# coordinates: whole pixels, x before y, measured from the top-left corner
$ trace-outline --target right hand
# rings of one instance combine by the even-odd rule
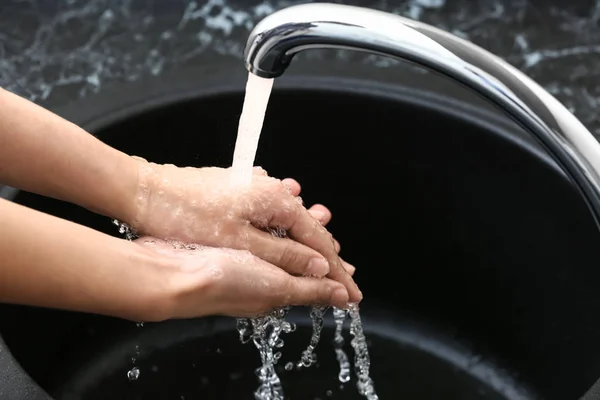
[[[341,283],[327,278],[299,277],[288,274],[283,270],[253,255],[249,251],[176,244],[153,238],[146,237],[135,240],[138,244],[156,251],[157,255],[167,259],[169,267],[164,269],[168,289],[160,302],[161,314],[153,320],[192,318],[213,315],[223,315],[237,317],[255,317],[282,306],[305,305],[329,305],[346,308],[348,300],[348,292]]]
[[[324,276],[340,282],[347,288],[350,302],[358,302],[363,298],[361,293],[338,256],[332,235],[306,209],[280,180],[270,177],[260,168],[255,168],[251,184],[246,187],[230,186],[231,168],[179,168],[173,165],[157,165],[139,158],[140,178],[137,211],[133,221],[128,223],[142,235],[218,247],[246,250],[269,263],[278,266],[293,275],[305,275]],[[274,237],[266,231],[270,228],[287,230],[288,238]]]

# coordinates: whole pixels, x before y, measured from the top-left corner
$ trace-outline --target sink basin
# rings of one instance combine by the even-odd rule
[[[342,256],[357,267],[356,279],[366,298],[361,306],[366,332],[371,343],[372,375],[381,399],[511,400],[516,399],[576,399],[600,376],[600,296],[596,295],[600,274],[600,236],[581,197],[558,167],[513,123],[476,105],[399,86],[340,80],[320,84],[304,81],[274,89],[256,161],[275,177],[295,177],[302,185],[305,204],[319,202],[331,207],[334,217],[329,228],[342,245]],[[249,399],[258,382],[253,372],[260,362],[253,345],[239,343],[233,318],[211,318],[135,326],[134,322],[77,313],[7,305],[0,307],[0,333],[22,368],[42,387],[57,399]],[[195,166],[230,165],[243,92],[229,90],[145,109],[94,130],[100,139],[122,150],[161,163]],[[341,386],[332,346],[331,314],[318,351],[319,365],[303,371],[283,371],[287,361],[297,361],[311,334],[307,309],[297,308],[289,317],[299,323],[298,331],[286,335],[280,367],[285,392],[292,399],[321,398],[360,399],[352,381]],[[18,191],[14,201],[118,236],[110,220],[69,204]],[[139,380],[129,381],[126,373],[134,366],[140,369]]]

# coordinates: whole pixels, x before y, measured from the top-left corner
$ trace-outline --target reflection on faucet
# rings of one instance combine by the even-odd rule
[[[417,64],[442,74],[469,87],[501,108],[537,139],[576,184],[591,210],[596,222],[600,227],[600,145],[586,128],[557,100],[536,83],[515,68],[488,52],[469,42],[429,25],[384,12],[357,7],[334,4],[306,4],[287,8],[272,14],[261,21],[251,33],[246,45],[244,57],[247,70],[266,79],[281,76],[290,63],[294,55],[301,51],[318,48],[350,49],[383,55]]]

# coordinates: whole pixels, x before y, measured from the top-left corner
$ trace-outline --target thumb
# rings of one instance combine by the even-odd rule
[[[290,280],[288,298],[288,305],[332,305],[340,308],[344,308],[348,305],[349,297],[348,292],[344,285],[336,281],[326,278],[300,277],[290,276]]]

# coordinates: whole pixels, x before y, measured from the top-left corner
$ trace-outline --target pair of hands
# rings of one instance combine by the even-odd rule
[[[283,305],[323,304],[345,307],[347,303],[361,301],[362,295],[352,278],[355,268],[339,258],[339,245],[325,228],[331,217],[329,210],[320,204],[307,209],[299,201],[300,185],[292,179],[281,181],[268,176],[262,168],[254,168],[252,184],[244,188],[230,186],[231,168],[179,168],[172,165],[157,165],[136,157],[139,167],[139,188],[135,214],[130,224],[141,236],[136,243],[169,260],[167,280],[173,294],[168,318],[183,318],[215,314],[235,316],[253,316]],[[268,233],[268,229],[285,230],[289,237],[281,238]]]
[[[324,223],[331,217],[324,207],[315,207],[309,212],[297,200],[300,189],[296,182],[288,181],[292,189],[256,168],[251,185],[243,188],[230,186],[231,169],[213,168],[178,168],[174,166],[152,164],[112,148],[75,125],[24,99],[0,88],[0,183],[75,204],[132,226],[141,235],[165,240],[141,240],[136,243],[126,242],[64,220],[0,200],[0,234],[0,251],[3,261],[0,271],[0,301],[97,313],[147,321],[217,314],[240,316],[256,315],[277,306],[321,303],[342,306],[347,302],[361,301],[361,294],[339,258],[333,238],[318,220]],[[195,250],[173,248],[172,240],[208,246]],[[271,229],[286,230],[288,238],[277,238],[267,232]]]

